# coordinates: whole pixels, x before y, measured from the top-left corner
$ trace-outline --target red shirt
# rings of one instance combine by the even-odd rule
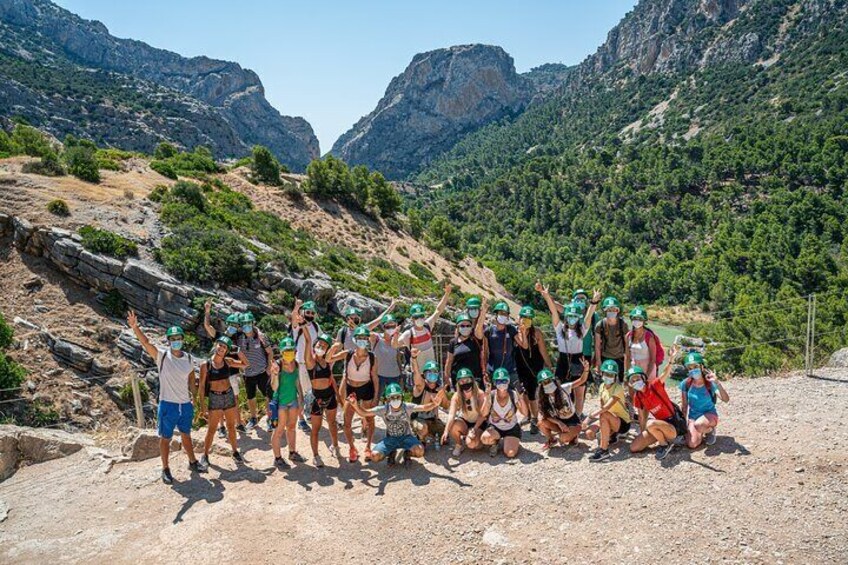
[[[658,377],[649,382],[644,390],[636,393],[634,400],[634,407],[647,410],[654,418],[660,420],[667,420],[673,416],[672,405],[665,388],[664,384]]]

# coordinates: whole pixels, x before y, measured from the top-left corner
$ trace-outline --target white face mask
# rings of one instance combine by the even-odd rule
[[[467,312],[470,318],[474,319],[478,317],[479,315],[479,310],[477,309],[469,309]]]
[[[556,388],[556,384],[552,382],[544,385],[543,389],[546,394],[552,394],[555,392]]]
[[[391,336],[392,336],[396,333],[397,329],[398,328],[394,327],[392,328],[387,328],[385,331],[386,335]]]
[[[472,328],[470,327],[459,327],[459,332],[462,336],[466,337],[471,334]]]
[[[638,392],[642,391],[645,389],[645,385],[644,381],[638,380],[640,381],[636,381],[631,385],[634,390]]]
[[[419,329],[424,327],[425,321],[423,318],[416,318],[418,319],[414,319],[414,325]]]
[[[603,379],[604,384],[609,385],[613,384],[615,380],[615,378],[613,377],[608,377],[604,376]]]
[[[499,315],[497,317],[497,323],[501,325],[505,325],[509,323],[509,316]]]
[[[569,316],[567,319],[567,323],[572,326],[576,326],[580,318],[576,317]]]
[[[354,341],[357,348],[363,349],[367,349],[369,345],[369,340],[365,340],[359,339]]]
[[[390,401],[390,406],[395,410],[399,409],[403,401],[399,399],[395,399]]]
[[[613,320],[617,318],[618,314],[618,312],[613,311],[609,311],[607,312],[606,313],[606,318],[610,320]]]
[[[501,391],[505,391],[509,388],[509,383],[507,382],[500,382],[496,384],[496,388]]]
[[[325,348],[321,347],[315,347],[314,350],[315,355],[319,357],[323,357],[327,350]]]
[[[644,323],[644,321],[640,320],[633,320],[632,322],[633,328],[639,328],[643,327]]]

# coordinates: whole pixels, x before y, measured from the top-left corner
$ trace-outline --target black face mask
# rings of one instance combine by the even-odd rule
[[[314,321],[315,316],[314,315],[304,315],[304,319],[309,322]]]
[[[473,385],[472,383],[464,383],[466,384],[461,384],[460,387],[461,390],[466,391],[471,390],[471,389]]]

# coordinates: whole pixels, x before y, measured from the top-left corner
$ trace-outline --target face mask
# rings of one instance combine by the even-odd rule
[[[171,349],[177,351],[181,350],[183,346],[183,341],[171,341],[170,344]]]
[[[470,336],[472,329],[470,326],[464,327],[466,326],[460,326],[459,329],[459,334],[465,337]]]
[[[497,317],[497,323],[501,325],[506,325],[509,321],[509,316],[499,315]]]
[[[427,372],[429,373],[425,373],[425,380],[429,383],[437,383],[439,379],[439,374],[434,372]]]
[[[464,384],[460,384],[459,387],[462,391],[468,391],[472,389],[472,383],[462,383]]]
[[[696,380],[700,380],[702,377],[702,372],[700,368],[696,368],[694,369],[690,369],[688,372],[688,376]]]
[[[501,391],[503,391],[507,390],[509,386],[509,382],[500,382],[496,383],[496,388]]]
[[[610,311],[605,313],[607,319],[612,320],[616,319],[618,314],[618,313],[614,311]]]
[[[314,352],[317,357],[323,357],[327,351],[328,350],[322,347],[314,347]]]
[[[643,391],[645,388],[645,382],[640,380],[638,380],[631,385],[634,390],[638,392]]]
[[[479,313],[480,313],[479,309],[468,309],[467,312],[468,316],[473,319],[479,317]]]
[[[615,378],[614,377],[610,377],[604,376],[603,379],[604,384],[609,385],[613,384],[615,380]]]
[[[418,328],[423,328],[424,326],[425,320],[422,318],[416,318],[418,319],[414,319],[414,325]]]
[[[355,342],[356,348],[364,349],[368,348],[369,344],[369,340],[359,339],[355,340]]]
[[[528,318],[522,318],[521,321],[521,325],[525,327],[531,327],[533,324],[533,320]]]
[[[567,320],[568,325],[572,326],[576,326],[579,320],[579,318],[577,317],[568,317]]]
[[[396,333],[397,329],[396,327],[391,327],[393,328],[386,328],[385,331],[386,335],[391,336],[392,336]]]
[[[243,325],[242,328],[242,332],[246,334],[248,334],[252,332],[253,330],[253,326],[251,325]]]
[[[294,361],[295,357],[295,352],[293,351],[286,351],[282,353],[282,359],[287,362],[291,362]]]
[[[633,320],[632,322],[633,328],[639,328],[643,327],[644,323],[644,321],[640,320]]]
[[[233,326],[228,326],[226,329],[226,334],[230,336],[232,336],[236,334],[238,330],[238,328]]]
[[[304,314],[304,319],[308,322],[314,321],[315,315],[311,313],[309,314]]]
[[[402,403],[402,399],[394,399],[390,401],[390,406],[395,410],[399,409]]]
[[[355,327],[359,325],[361,321],[360,318],[349,318],[349,324],[350,324]]]
[[[555,392],[556,388],[556,384],[552,382],[548,383],[546,383],[543,388],[544,392],[547,394],[552,394]]]

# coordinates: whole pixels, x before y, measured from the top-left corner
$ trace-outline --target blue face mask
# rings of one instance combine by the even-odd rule
[[[439,374],[434,372],[427,372],[429,373],[425,373],[425,380],[431,383],[435,383],[438,382],[439,378]]]
[[[695,369],[690,369],[688,372],[688,376],[693,379],[698,380],[702,379],[702,370],[699,368],[693,368]]]
[[[607,311],[605,314],[607,319],[612,320],[616,319],[618,315],[618,312],[614,311]]]
[[[253,330],[253,326],[251,325],[243,325],[242,328],[242,332],[246,334],[248,334],[252,332]]]
[[[477,318],[479,315],[480,311],[477,309],[469,309],[467,312],[469,317],[473,319]]]
[[[357,339],[359,340],[355,340],[355,344],[357,348],[366,349],[369,345],[369,340]]]
[[[180,351],[182,349],[183,345],[183,341],[171,341],[170,344],[171,349],[176,351]]]
[[[567,318],[567,323],[572,326],[578,325],[577,324],[580,318],[576,317],[571,317],[571,316]]]
[[[238,330],[238,328],[233,326],[228,326],[226,329],[226,334],[231,336],[236,334]]]

